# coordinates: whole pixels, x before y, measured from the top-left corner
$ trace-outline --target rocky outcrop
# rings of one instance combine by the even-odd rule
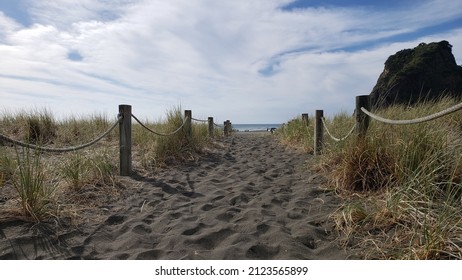
[[[411,105],[421,101],[437,99],[447,95],[457,97],[462,96],[462,67],[457,65],[454,57],[452,53],[452,45],[446,41],[426,44],[422,43],[413,49],[408,49],[402,50],[389,57],[385,63],[384,69],[370,95],[373,107],[385,107],[395,103]]]

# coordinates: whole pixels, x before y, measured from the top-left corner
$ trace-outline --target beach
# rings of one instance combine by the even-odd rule
[[[132,177],[119,177],[124,192],[121,199],[111,201],[97,209],[90,209],[77,225],[50,224],[46,223],[32,224],[15,220],[0,223],[0,259],[158,259],[169,260],[192,259],[206,260],[255,259],[307,259],[328,260],[349,258],[348,253],[340,246],[329,216],[340,206],[341,202],[332,192],[325,189],[325,178],[310,169],[314,160],[312,155],[283,145],[271,133],[234,133],[229,137],[219,140],[198,159],[150,172],[136,172]]]

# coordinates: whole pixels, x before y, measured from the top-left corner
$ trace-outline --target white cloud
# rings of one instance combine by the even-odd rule
[[[6,38],[20,28],[20,25],[18,24],[13,20],[7,17],[4,13],[0,11],[0,44],[5,41]]]
[[[405,11],[379,11],[361,8],[313,8],[288,12],[280,9],[288,0],[220,1],[209,0],[173,1],[87,0],[82,1],[60,0],[56,1],[30,1],[29,12],[35,24],[28,27],[22,27],[0,13],[0,53],[2,60],[0,67],[0,95],[7,97],[6,106],[49,105],[50,109],[64,114],[71,105],[80,111],[93,112],[100,110],[116,111],[118,103],[132,103],[136,115],[157,119],[169,108],[180,105],[201,117],[214,116],[217,121],[231,119],[234,123],[247,122],[282,122],[302,112],[312,113],[316,108],[333,112],[352,109],[355,95],[369,93],[383,68],[383,64],[388,56],[403,48],[413,47],[422,41],[449,40],[454,46],[453,51],[459,63],[462,55],[461,29],[402,43],[386,42],[389,36],[415,31],[434,24],[435,19],[444,22],[462,15],[461,1],[429,1]],[[69,60],[68,54],[77,52],[82,58],[81,62]],[[259,73],[267,67],[267,76]]]
[[[81,0],[77,1],[73,0],[42,0],[38,1],[34,0],[25,0],[28,11],[32,20],[37,23],[47,25],[52,25],[64,30],[70,27],[73,23],[90,21],[94,20],[109,21],[116,20],[124,14],[125,10],[140,1],[138,0]]]

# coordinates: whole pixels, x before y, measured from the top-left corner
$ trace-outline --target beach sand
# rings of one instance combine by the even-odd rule
[[[19,221],[0,222],[0,259],[220,259],[345,259],[349,256],[339,245],[329,215],[338,208],[341,201],[333,193],[323,189],[324,178],[309,169],[313,159],[312,155],[283,146],[270,133],[237,133],[218,142],[217,146],[198,160],[154,172],[121,178],[121,183],[126,187],[124,197],[88,214],[79,225],[65,227],[43,223],[35,225]]]

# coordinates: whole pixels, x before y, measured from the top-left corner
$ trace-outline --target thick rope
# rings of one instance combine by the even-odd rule
[[[137,118],[132,114],[132,117],[144,128],[150,132],[154,134],[159,136],[166,137],[171,136],[177,133],[183,128],[186,123],[186,122],[189,118],[190,117],[186,117],[183,121],[183,122],[179,128],[174,131],[170,133],[162,133],[154,131],[153,130],[149,128],[144,124]]]
[[[192,119],[193,121],[202,122],[208,122],[208,120],[204,120],[193,118]],[[223,128],[223,125],[219,125],[215,123],[212,124],[216,127]]]
[[[436,119],[447,115],[462,109],[462,103],[456,105],[444,110],[434,114],[428,116],[410,120],[393,120],[384,118],[374,114],[370,112],[363,107],[361,107],[361,110],[367,115],[376,120],[387,124],[400,125],[416,124]]]
[[[351,130],[349,131],[347,135],[341,138],[336,138],[336,137],[332,135],[327,126],[325,122],[325,118],[321,118],[323,125],[327,133],[331,138],[333,140],[337,142],[343,141],[345,140],[352,134],[356,127],[356,123],[355,126],[354,124]]]
[[[123,116],[119,116],[117,121],[104,133],[93,141],[77,146],[72,147],[60,148],[45,147],[27,143],[16,140],[2,134],[0,134],[0,139],[13,144],[16,145],[26,148],[34,149],[35,150],[45,152],[50,152],[59,153],[70,152],[80,150],[86,148],[95,144],[101,140],[109,134],[119,123]]]
[[[194,118],[191,118],[191,120],[199,122],[208,122],[208,120],[202,120]]]

